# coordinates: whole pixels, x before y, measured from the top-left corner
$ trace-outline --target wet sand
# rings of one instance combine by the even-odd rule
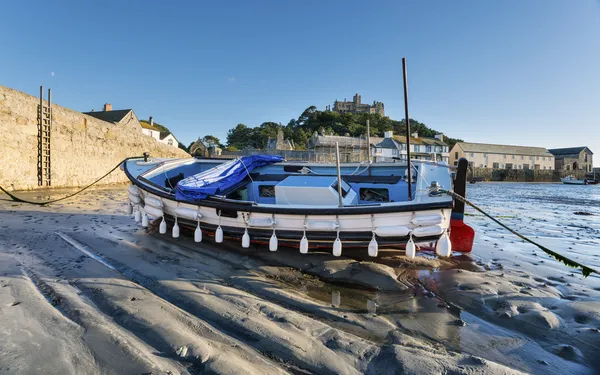
[[[471,211],[466,220],[478,231],[474,253],[441,260],[423,251],[415,261],[407,261],[401,251],[383,251],[375,263],[359,251],[345,252],[339,259],[320,251],[301,256],[296,249],[281,249],[273,254],[261,246],[243,250],[238,244],[218,245],[208,239],[197,245],[188,232],[178,239],[158,235],[155,226],[144,230],[126,214],[126,192],[123,185],[89,190],[71,200],[47,207],[0,201],[0,347],[0,374],[205,374],[277,374],[397,374],[511,374],[522,373],[557,374],[592,374],[600,371],[597,354],[600,350],[600,277],[593,275],[584,280],[578,271],[564,267],[531,246],[523,243]],[[595,215],[572,215],[556,201],[541,207],[525,199],[519,207],[509,208],[495,196],[494,186],[471,187],[473,200],[486,202],[501,219],[557,250],[597,267],[600,262],[600,210],[583,201],[579,208]],[[26,197],[44,199],[64,192],[21,194]]]

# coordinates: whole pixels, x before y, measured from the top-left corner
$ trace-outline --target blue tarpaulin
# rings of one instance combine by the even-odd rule
[[[176,187],[176,199],[191,201],[204,199],[210,195],[218,194],[230,188],[245,179],[252,170],[266,165],[276,163],[284,160],[281,156],[271,155],[250,155],[226,162],[211,169],[181,180]]]

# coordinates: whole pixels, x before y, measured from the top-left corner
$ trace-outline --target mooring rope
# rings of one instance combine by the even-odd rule
[[[523,240],[534,245],[558,261],[570,267],[576,268],[580,268],[584,277],[588,276],[592,273],[600,274],[598,270],[592,268],[584,265],[578,262],[568,258],[522,235],[501,222],[467,199],[451,190],[440,190],[445,193],[446,193],[470,206],[502,227]]]
[[[108,172],[90,184],[76,192],[61,198],[48,201],[44,202],[30,201],[18,197],[8,191],[0,185],[0,190],[9,196],[12,199],[4,199],[0,198],[0,200],[9,201],[13,201],[30,204],[42,206],[68,199],[84,191],[99,182],[110,174],[115,170],[122,164],[130,159],[143,158],[143,156],[139,157],[130,157],[126,158],[121,161],[114,167]]]

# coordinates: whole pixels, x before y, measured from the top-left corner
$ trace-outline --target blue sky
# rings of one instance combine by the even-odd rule
[[[600,166],[600,3],[594,0],[418,1],[209,1],[89,1],[16,1],[3,3],[0,18],[0,84],[36,95],[40,85],[53,88],[53,102],[80,111],[98,110],[108,101],[115,108],[134,108],[140,118],[152,117],[169,127],[184,144],[210,133],[224,140],[227,130],[241,122],[253,127],[265,121],[287,122],[312,104],[321,108],[359,92],[365,102],[384,101],[387,115],[396,120],[403,117],[401,57],[408,57],[410,116],[448,135],[478,142],[539,146],[550,148],[587,145],[596,153],[595,164]]]

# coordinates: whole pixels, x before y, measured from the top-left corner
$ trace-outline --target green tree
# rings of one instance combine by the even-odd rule
[[[221,145],[219,138],[216,137],[212,135],[207,135],[202,138],[203,143],[208,147],[216,146],[220,147]]]
[[[254,130],[248,127],[244,124],[239,123],[235,128],[229,130],[227,136],[227,146],[233,146],[238,149],[242,149],[248,147],[252,147],[253,137]]]

